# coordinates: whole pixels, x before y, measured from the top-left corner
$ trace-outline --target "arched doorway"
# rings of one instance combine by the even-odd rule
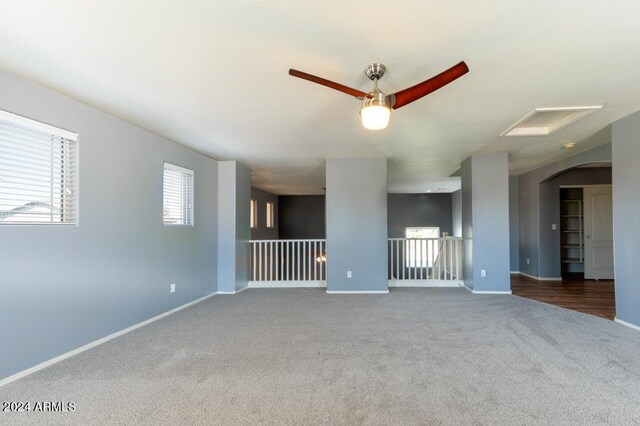
[[[611,161],[575,165],[556,172],[541,180],[539,184],[539,277],[544,277],[537,280],[524,277],[512,283],[512,291],[518,295],[611,319],[615,318],[615,295],[613,277],[613,259],[611,199]]]

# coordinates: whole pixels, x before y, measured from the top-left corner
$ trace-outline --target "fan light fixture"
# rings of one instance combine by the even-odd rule
[[[360,112],[363,127],[370,130],[380,130],[386,128],[389,122],[391,111],[385,100],[386,96],[378,90],[377,93],[370,92],[374,97],[364,99],[362,105]]]
[[[289,75],[331,88],[349,95],[361,100],[360,114],[362,125],[366,128],[372,130],[380,130],[386,128],[389,122],[391,110],[395,110],[413,102],[445,86],[468,72],[469,68],[463,61],[433,77],[408,88],[392,94],[386,95],[378,89],[378,80],[384,75],[386,68],[383,64],[373,63],[367,66],[365,73],[374,83],[374,88],[368,93],[304,72],[289,68]]]
[[[365,73],[374,83],[374,88],[363,99],[360,114],[363,127],[370,130],[380,130],[386,128],[389,122],[391,110],[387,97],[378,87],[378,79],[384,75],[386,68],[383,64],[375,63],[370,65],[366,68]]]

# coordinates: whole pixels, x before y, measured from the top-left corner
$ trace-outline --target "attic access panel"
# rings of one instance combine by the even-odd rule
[[[572,107],[550,108],[537,108],[499,135],[502,137],[521,136],[547,136],[573,123],[602,108],[602,106],[590,106],[586,107]]]

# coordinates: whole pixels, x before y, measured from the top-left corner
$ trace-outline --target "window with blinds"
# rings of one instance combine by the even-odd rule
[[[78,176],[78,135],[74,133],[6,112],[0,110],[0,224],[76,224],[78,219],[78,196],[77,192]]]
[[[179,225],[194,226],[194,171],[165,162],[163,174],[163,223],[166,225]]]

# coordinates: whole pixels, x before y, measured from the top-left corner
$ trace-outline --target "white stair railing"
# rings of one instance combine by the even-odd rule
[[[463,239],[456,237],[446,237],[442,238],[388,238],[389,273],[388,278],[390,282],[405,281],[454,281],[458,284],[462,279],[462,265]]]
[[[326,239],[300,239],[296,240],[249,240],[250,268],[250,287],[282,287],[305,286],[326,286]]]
[[[326,287],[327,262],[326,239],[300,239],[296,240],[249,240],[250,287]],[[456,237],[446,237],[442,238],[388,238],[388,278],[390,286],[457,286],[462,283],[463,239]]]

